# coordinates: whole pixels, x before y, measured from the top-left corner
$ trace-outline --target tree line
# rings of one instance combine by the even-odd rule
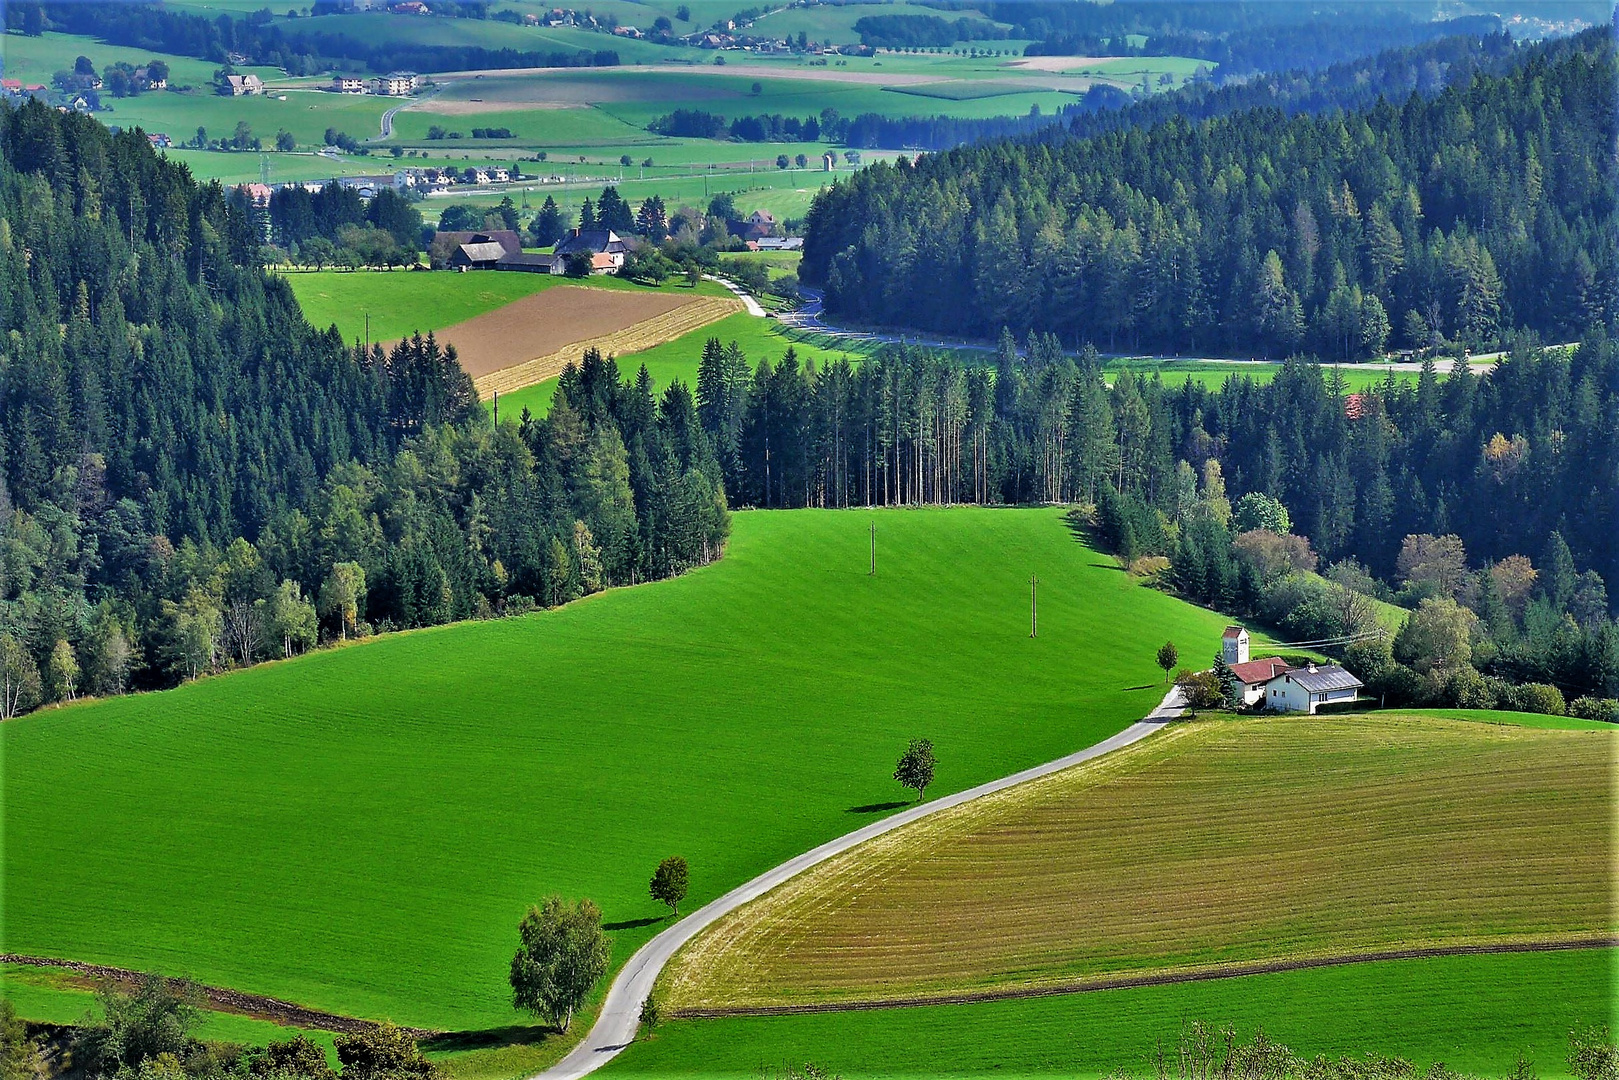
[[[1175,117],[1154,126],[1053,143],[994,142],[864,170],[818,194],[806,218],[803,279],[824,286],[828,311],[862,321],[894,321],[952,333],[990,334],[1000,327],[1055,333],[1072,345],[1090,340],[1107,349],[1283,356],[1304,348],[1338,361],[1381,355],[1388,346],[1489,345],[1515,325],[1564,340],[1619,313],[1613,206],[1614,45],[1605,28],[1556,47],[1522,49],[1516,68],[1397,105],[1381,100],[1360,112],[1288,117],[1270,107],[1193,123]]]
[[[32,104],[0,107],[0,506],[0,713],[8,717],[42,702],[152,686],[298,652],[327,639],[552,605],[601,588],[669,575],[719,556],[729,524],[719,472],[688,391],[675,386],[654,399],[649,378],[622,380],[612,362],[592,353],[562,379],[559,400],[547,419],[492,428],[453,352],[428,337],[367,349],[308,326],[286,284],[262,272],[258,226],[240,202],[159,157],[137,132],[113,134],[89,118]]]
[[[238,19],[229,15],[211,18],[154,4],[71,0],[26,0],[6,6],[6,27],[35,36],[48,30],[91,36],[108,43],[199,58],[224,65],[232,52],[249,57],[251,63],[279,67],[294,75],[310,75],[358,64],[378,73],[402,69],[428,72],[519,67],[617,66],[620,58],[615,50],[530,50],[370,41],[341,32],[306,31],[294,21],[271,23],[267,9]]]
[[[1375,389],[1350,396],[1339,373],[1293,359],[1269,385],[1235,374],[1216,389],[1191,381],[1174,388],[1123,370],[1108,384],[1095,351],[1068,357],[1052,335],[1032,335],[1022,350],[1005,334],[992,367],[912,348],[894,348],[854,366],[841,360],[816,369],[795,356],[753,363],[737,346],[710,339],[700,359],[696,406],[735,504],[766,507],[1056,502],[1093,507],[1098,538],[1131,565],[1156,556],[1182,594],[1221,610],[1258,617],[1306,641],[1374,630],[1371,596],[1419,609],[1430,599],[1475,609],[1495,644],[1472,659],[1473,669],[1512,681],[1554,683],[1570,698],[1619,693],[1619,634],[1610,618],[1619,566],[1619,347],[1598,327],[1573,354],[1520,342],[1494,372],[1478,377],[1459,362],[1443,381],[1431,359],[1413,383],[1393,377]],[[1402,538],[1440,537],[1452,563],[1443,575],[1415,567]],[[1415,666],[1443,683],[1466,657]],[[1414,697],[1439,695],[1437,686],[1404,690]]]

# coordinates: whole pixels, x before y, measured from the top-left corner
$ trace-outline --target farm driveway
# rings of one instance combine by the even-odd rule
[[[697,910],[657,936],[635,953],[612,983],[597,1021],[585,1039],[560,1062],[531,1080],[578,1080],[603,1065],[636,1038],[641,1007],[663,967],[682,946],[715,921],[815,865],[875,837],[935,813],[1071,767],[1139,741],[1185,711],[1181,690],[1176,686],[1147,717],[1107,739],[1053,761],[926,803],[921,803],[828,842],[775,867]]]

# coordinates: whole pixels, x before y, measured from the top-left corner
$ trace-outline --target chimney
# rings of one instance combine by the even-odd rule
[[[1312,662],[1308,666],[1308,671],[1313,674],[1317,672],[1317,668],[1316,664]]]

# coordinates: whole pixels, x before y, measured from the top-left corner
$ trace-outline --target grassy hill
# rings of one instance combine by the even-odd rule
[[[1537,954],[1464,956],[1383,962],[1219,980],[972,1004],[766,1017],[679,1021],[661,1026],[650,1040],[637,1041],[601,1071],[604,1077],[739,1079],[782,1074],[809,1061],[845,1078],[1066,1077],[1155,1076],[1150,1060],[1159,1043],[1171,1054],[1184,1024],[1232,1024],[1246,1040],[1259,1028],[1302,1055],[1397,1055],[1424,1067],[1437,1061],[1462,1074],[1509,1076],[1520,1053],[1543,1078],[1566,1076],[1567,1032],[1615,1020],[1612,988],[1619,979],[1619,949],[1596,949]]]
[[[819,866],[717,925],[681,953],[664,978],[671,1009],[914,999],[941,994],[1095,984],[1110,977],[1217,970],[1235,963],[1367,954],[1381,950],[1601,938],[1612,933],[1613,759],[1619,732],[1549,729],[1383,713],[1365,716],[1220,719],[1178,724],[1125,751],[919,822]]]
[[[548,893],[593,897],[603,908],[619,963],[662,925],[645,883],[658,859],[680,853],[692,862],[690,908],[823,839],[846,832],[905,798],[889,774],[908,737],[931,736],[941,759],[933,793],[959,789],[1092,743],[1149,711],[1162,691],[1152,652],[1167,637],[1188,653],[1217,640],[1221,618],[1137,585],[1070,535],[1058,509],[738,513],[728,556],[680,579],[608,593],[551,613],[402,634],[151,694],[45,711],[0,727],[4,757],[6,948],[189,976],[339,1012],[435,1028],[485,1030],[518,1023],[504,979],[522,910]],[[1040,637],[1028,637],[1027,578],[1041,577]],[[879,574],[867,576],[868,522],[878,526]]]

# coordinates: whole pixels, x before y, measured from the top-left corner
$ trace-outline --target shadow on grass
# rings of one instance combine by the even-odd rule
[[[642,927],[662,922],[665,916],[656,916],[637,919],[606,923],[601,924],[603,929],[609,931],[617,931]]]
[[[903,801],[889,802],[867,804],[848,808],[845,812],[857,814],[866,814],[879,813],[904,807],[911,804]]]
[[[460,1052],[539,1043],[562,1033],[559,1028],[552,1025],[513,1025],[504,1027],[470,1031],[446,1032],[421,1040],[419,1046],[425,1052]]]
[[[1123,692],[1140,691],[1154,689],[1158,684],[1141,684],[1143,685],[1132,686],[1123,688]],[[1167,684],[1165,688],[1167,691]]]

